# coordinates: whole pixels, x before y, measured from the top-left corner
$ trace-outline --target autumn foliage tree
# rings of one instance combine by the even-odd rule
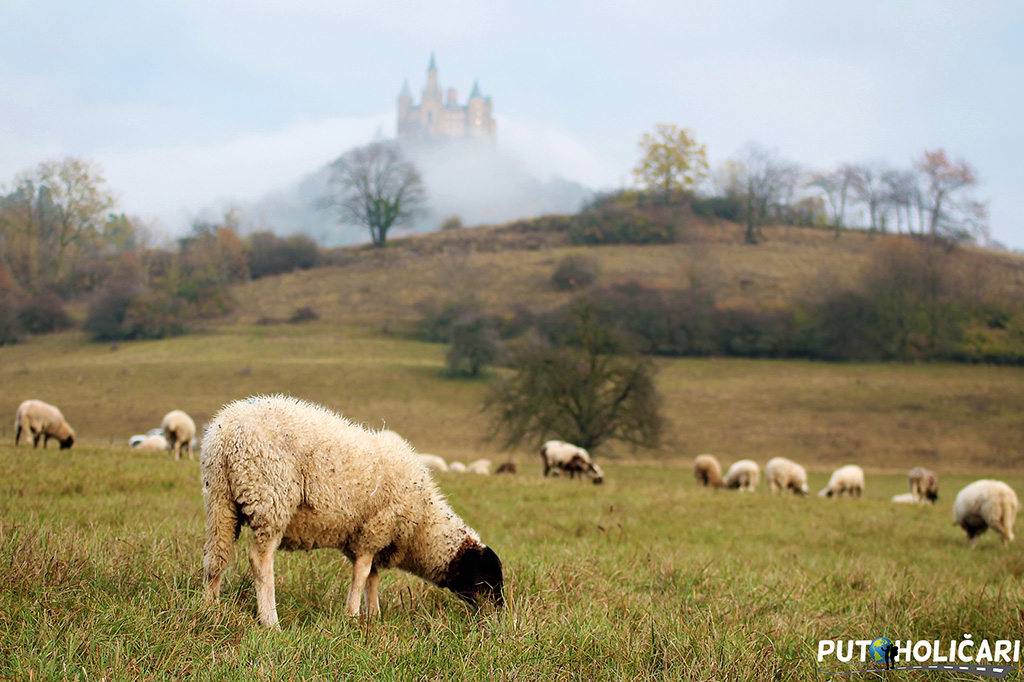
[[[708,167],[705,145],[698,144],[691,131],[669,124],[657,124],[653,133],[645,133],[637,143],[642,155],[633,173],[637,183],[660,197],[663,202],[667,203],[680,193],[692,190],[708,176]]]

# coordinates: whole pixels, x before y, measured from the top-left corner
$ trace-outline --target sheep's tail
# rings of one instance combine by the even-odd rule
[[[203,563],[205,584],[208,597],[215,598],[219,590],[220,580],[229,563],[234,543],[240,531],[241,523],[238,505],[232,497],[226,470],[226,460],[222,442],[212,438],[206,438],[203,444],[201,463],[204,503],[206,514],[206,538]]]

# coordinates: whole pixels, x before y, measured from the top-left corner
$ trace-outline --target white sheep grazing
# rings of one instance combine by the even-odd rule
[[[915,497],[917,501],[935,503],[938,498],[938,482],[937,475],[932,471],[919,466],[909,471],[908,480],[910,491]]]
[[[858,497],[862,495],[864,487],[864,473],[861,467],[854,465],[846,465],[833,472],[827,486],[818,493],[818,497],[829,497],[847,495]]]
[[[483,458],[482,459],[478,459],[470,463],[466,468],[468,473],[472,473],[484,475],[491,475],[491,460]]]
[[[765,473],[771,492],[775,494],[780,492],[787,491],[793,494],[808,495],[807,473],[804,467],[786,458],[780,457],[774,457],[766,464]]]
[[[39,400],[24,400],[17,409],[14,423],[15,435],[15,445],[18,445],[23,430],[27,430],[31,436],[33,443],[33,447],[37,447],[42,437],[45,449],[50,438],[56,439],[60,444],[60,450],[70,449],[75,442],[75,432],[66,422],[61,412],[57,407]]]
[[[955,521],[965,532],[972,548],[976,537],[990,528],[999,533],[1003,546],[1014,539],[1013,528],[1019,504],[1018,498],[1012,488],[1003,482],[991,480],[981,480],[969,484],[958,493],[954,503],[953,512]]]
[[[713,455],[707,454],[702,454],[695,457],[693,468],[693,473],[698,484],[704,487],[712,487],[717,488],[722,487],[723,481],[720,463]]]
[[[444,459],[437,455],[417,453],[417,456],[423,466],[429,470],[434,471],[445,472],[450,469]]]
[[[188,414],[180,410],[175,410],[166,414],[162,421],[163,434],[168,443],[169,449],[173,450],[175,460],[180,459],[182,448],[188,449],[189,459],[193,459],[191,443],[196,433],[195,423]]]
[[[540,452],[543,462],[545,476],[568,473],[571,479],[577,476],[589,478],[594,484],[601,484],[604,478],[602,470],[592,460],[587,449],[559,440],[549,440],[542,445]]]
[[[156,435],[148,436],[133,448],[142,451],[164,451],[168,450],[168,443],[164,436],[158,434]]]
[[[758,464],[751,460],[746,459],[735,462],[729,469],[723,480],[723,484],[727,488],[750,492],[754,492],[759,484],[760,476],[760,468]]]
[[[448,466],[448,471],[451,472],[464,473],[468,470],[464,463],[456,461],[452,461]]]
[[[275,551],[337,547],[353,563],[353,577],[347,600],[347,613],[358,616],[365,589],[367,617],[379,615],[379,571],[395,566],[451,591],[472,604],[483,598],[502,605],[502,571],[500,559],[451,509],[408,442],[397,436],[369,431],[323,407],[281,395],[252,397],[225,405],[214,418],[204,438],[200,460],[206,518],[204,580],[207,597],[215,600],[241,525],[249,525],[255,534],[249,556],[253,571],[260,623],[271,628],[277,625],[273,562]]]

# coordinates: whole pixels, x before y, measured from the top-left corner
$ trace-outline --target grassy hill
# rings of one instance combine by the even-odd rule
[[[567,302],[575,293],[556,291],[549,281],[556,266],[566,256],[583,253],[597,260],[601,273],[593,287],[636,281],[655,288],[700,288],[711,293],[721,305],[771,308],[815,300],[837,287],[852,287],[879,249],[907,237],[884,237],[857,230],[846,231],[838,241],[832,231],[788,226],[765,227],[765,241],[755,246],[743,244],[743,229],[736,224],[691,219],[678,244],[577,246],[570,245],[565,230],[552,229],[551,219],[444,231],[392,240],[384,250],[353,246],[335,252],[336,265],[253,281],[234,290],[239,306],[226,319],[226,324],[250,324],[266,319],[287,320],[298,307],[311,307],[326,322],[375,328],[401,328],[417,318],[417,304],[427,300],[449,300],[471,292],[496,313],[510,313],[517,305],[543,311]],[[960,285],[1000,297],[1024,300],[1024,256],[973,248],[959,249],[956,264]]]

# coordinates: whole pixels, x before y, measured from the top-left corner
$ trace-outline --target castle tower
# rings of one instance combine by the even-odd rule
[[[427,71],[427,83],[422,92],[421,101],[418,106],[414,102],[406,79],[397,100],[398,111],[397,132],[399,139],[479,138],[495,140],[496,126],[493,119],[491,97],[483,97],[476,81],[468,102],[465,106],[458,104],[458,92],[453,86],[444,91],[439,82],[439,74],[434,53],[432,51]]]

